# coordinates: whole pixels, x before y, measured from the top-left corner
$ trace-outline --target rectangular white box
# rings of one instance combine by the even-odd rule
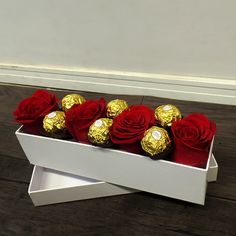
[[[51,204],[71,201],[102,197],[131,193],[137,191],[127,188],[123,187],[84,177],[66,173],[42,167],[38,166],[35,166],[32,175],[29,187],[28,192],[35,206]]]
[[[101,148],[90,145],[75,142],[56,139],[23,133],[19,128],[16,132],[18,139],[27,157],[32,164],[41,166],[65,172],[83,176],[135,189],[162,195],[204,205],[207,185],[210,158],[212,153],[213,141],[210,149],[208,161],[205,169],[188,166],[164,160],[155,161],[145,156],[138,155],[117,150]]]

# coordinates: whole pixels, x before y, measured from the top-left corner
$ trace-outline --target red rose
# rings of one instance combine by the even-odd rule
[[[69,131],[74,138],[78,141],[86,143],[89,143],[88,136],[88,131],[91,124],[96,120],[100,118],[105,117],[106,109],[106,103],[103,97],[99,100],[88,100],[81,104],[77,104],[73,106],[67,111],[66,116],[66,126]]]
[[[58,109],[58,105],[56,96],[55,95],[44,90],[37,90],[31,97],[27,98],[20,102],[16,110],[13,114],[15,116],[15,120],[19,123],[23,124],[26,127],[32,127],[37,128],[36,126],[40,125],[45,115],[46,115],[52,111]]]
[[[140,153],[142,149],[141,148],[140,141],[143,137],[146,130],[152,126],[156,124],[154,113],[151,109],[145,106],[141,105],[130,106],[127,110],[125,110],[119,115],[113,119],[113,124],[110,129],[110,137],[113,143],[120,145],[121,149],[131,152]]]
[[[173,156],[173,160],[178,163],[189,165],[197,167],[201,167],[205,166],[208,158],[210,145],[213,138],[216,132],[216,124],[212,121],[210,121],[207,117],[202,114],[194,113],[181,120],[175,121],[172,125],[171,129],[174,137],[175,149]]]

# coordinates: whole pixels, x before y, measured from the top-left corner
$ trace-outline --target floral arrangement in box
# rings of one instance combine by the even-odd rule
[[[193,113],[183,117],[179,109],[175,106],[171,104],[158,105],[154,111],[145,105],[135,105],[129,106],[126,101],[118,99],[107,102],[102,98],[95,100],[87,100],[79,94],[69,94],[60,100],[52,93],[45,90],[38,90],[31,96],[21,101],[13,114],[17,122],[23,125],[24,131],[37,135],[42,135],[54,138],[73,140],[84,143],[100,146],[106,148],[114,148],[138,154],[146,155],[154,160],[161,159],[165,159],[187,165],[198,167],[204,167],[207,161],[210,145],[216,132],[216,124],[204,115],[199,113]]]

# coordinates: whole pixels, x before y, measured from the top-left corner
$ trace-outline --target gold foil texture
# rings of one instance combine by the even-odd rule
[[[63,98],[61,102],[62,104],[62,110],[66,112],[67,111],[75,104],[81,104],[85,102],[86,101],[84,97],[78,94],[69,94],[67,95]]]
[[[54,111],[45,116],[44,120],[43,121],[43,127],[46,132],[52,134],[64,131],[66,129],[65,120],[65,113],[62,111]]]
[[[88,138],[90,141],[92,143],[96,145],[105,146],[109,144],[110,144],[109,131],[109,129],[112,124],[112,119],[106,118],[101,118],[97,120],[90,126],[88,134]]]
[[[155,126],[153,126],[146,131],[142,140],[141,139],[141,144],[142,148],[148,155],[152,157],[156,156],[161,153],[162,153],[171,146],[171,141],[169,137],[168,133],[165,129]]]
[[[107,105],[107,117],[112,118],[116,117],[117,116],[123,111],[128,108],[128,103],[124,100],[117,99],[110,101]]]
[[[166,104],[168,105],[164,105],[158,106],[155,110],[155,117],[159,124],[164,127],[170,127],[174,121],[181,119],[182,117],[180,110],[175,106],[170,104]]]

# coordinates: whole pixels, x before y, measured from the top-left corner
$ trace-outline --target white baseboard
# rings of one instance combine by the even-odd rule
[[[97,92],[119,94],[142,95],[184,100],[232,105],[236,105],[236,80],[229,79],[209,78],[169,75],[113,71],[109,71],[78,69],[55,68],[27,66],[19,65],[12,65],[0,64],[0,83],[14,84],[36,86],[63,89],[70,89],[75,90]]]

